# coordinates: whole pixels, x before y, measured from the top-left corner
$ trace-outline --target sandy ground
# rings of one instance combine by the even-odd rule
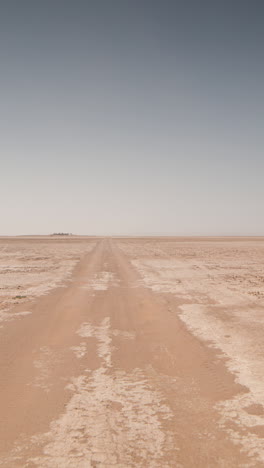
[[[0,238],[0,328],[3,321],[13,319],[17,314],[12,313],[11,307],[16,304],[26,302],[44,294],[59,285],[64,284],[65,280],[70,277],[75,266],[78,262],[83,254],[92,250],[95,245],[95,241],[85,242],[77,238],[65,242],[65,238],[55,237],[51,237],[48,242],[46,238],[40,237],[30,238]],[[19,315],[29,313],[26,311],[22,311]]]
[[[82,468],[133,467],[159,468],[182,467],[264,467],[264,238],[125,238],[101,239],[80,237],[62,238],[37,238],[0,238],[0,369],[0,467]]]

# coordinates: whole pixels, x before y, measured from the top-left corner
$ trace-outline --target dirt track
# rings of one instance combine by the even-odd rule
[[[153,468],[180,467],[262,467],[264,462],[263,361],[263,270],[264,240],[233,240],[94,239],[81,242],[78,253],[81,257],[70,277],[61,276],[62,283],[50,291],[46,288],[40,297],[21,298],[22,303],[8,305],[11,320],[5,320],[1,329],[0,354],[1,381],[0,386],[0,467],[82,468],[95,467],[140,467]],[[4,249],[9,246],[23,241],[1,240]]]

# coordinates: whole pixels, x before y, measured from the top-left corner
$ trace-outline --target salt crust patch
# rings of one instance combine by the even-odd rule
[[[70,348],[74,353],[77,358],[79,359],[85,356],[86,354],[86,344],[85,342],[81,342],[79,346],[74,346]]]
[[[112,332],[112,335],[115,336],[120,337],[118,338],[128,339],[130,340],[135,338],[136,334],[134,332],[130,332],[121,330],[114,329]]]
[[[37,374],[33,383],[33,386],[40,388],[48,393],[51,389],[51,385],[49,382],[50,372],[50,368],[54,360],[53,354],[50,348],[45,346],[45,347],[40,348],[39,353],[39,358],[33,361],[34,366],[37,371]]]
[[[142,283],[156,292],[173,293],[182,299],[196,301],[197,303],[181,305],[181,317],[191,331],[201,339],[207,341],[209,345],[221,350],[228,359],[227,364],[229,370],[235,374],[237,382],[247,387],[250,391],[220,403],[216,406],[221,415],[220,425],[225,428],[234,442],[242,445],[244,451],[256,457],[264,464],[264,439],[249,431],[258,425],[264,427],[264,416],[251,414],[246,409],[253,404],[259,404],[264,406],[264,383],[263,379],[264,371],[264,346],[263,342],[264,330],[264,323],[263,308],[257,305],[254,307],[251,298],[246,299],[241,290],[230,290],[222,279],[209,275],[207,268],[201,266],[193,271],[194,265],[190,262],[171,258],[151,259],[132,260],[132,262],[142,276]],[[221,312],[224,309],[228,315],[226,320],[221,319]],[[233,428],[227,426],[231,421]]]
[[[105,468],[112,466],[121,468],[130,467],[170,468],[166,460],[166,454],[168,450],[174,449],[169,435],[162,430],[162,421],[171,418],[171,410],[163,403],[161,395],[150,387],[141,370],[136,368],[132,373],[112,370],[112,343],[109,317],[105,319],[97,327],[87,322],[80,327],[78,334],[82,337],[88,339],[92,337],[97,339],[97,351],[102,363],[101,367],[92,372],[88,368],[86,374],[73,379],[67,388],[72,392],[72,396],[62,416],[51,424],[49,432],[32,438],[30,443],[43,446],[43,455],[27,460],[39,468],[86,468],[98,466]],[[132,456],[136,453],[137,461]]]
[[[86,338],[92,337],[94,332],[95,327],[90,327],[92,326],[88,323],[83,323],[77,333],[80,336]],[[74,346],[70,348],[74,353],[77,358],[79,359],[85,356],[87,351],[87,347],[86,342],[82,341],[79,346]],[[126,331],[117,330],[113,330],[112,332],[112,336],[117,336],[124,339],[130,339],[130,340],[135,338],[135,333]]]
[[[247,329],[241,326],[241,321],[242,311],[232,311],[232,317],[237,319],[233,325],[229,322],[225,322],[212,315],[213,306],[209,307],[203,306],[199,304],[186,304],[180,307],[182,312],[181,317],[191,331],[200,338],[207,341],[210,340],[211,346],[221,350],[228,359],[227,366],[231,372],[235,374],[237,383],[247,387],[249,389],[249,393],[240,394],[231,399],[221,402],[216,406],[222,416],[220,423],[221,427],[226,427],[228,423],[232,422],[234,427],[237,426],[237,430],[235,429],[226,428],[234,442],[242,444],[245,451],[251,455],[255,455],[258,459],[264,463],[264,439],[248,431],[242,435],[240,429],[249,429],[258,426],[264,427],[264,416],[249,414],[246,409],[253,404],[259,404],[264,406],[264,362],[263,357],[264,353],[263,336],[262,328],[253,334],[248,333]],[[250,317],[247,313],[247,317],[250,325]]]
[[[171,258],[161,258],[157,259],[152,259],[132,260],[131,262],[143,278],[138,282],[155,292],[172,293],[183,299],[195,301],[195,303],[206,303],[216,302],[224,306],[233,306],[244,305],[245,299],[239,290],[236,292],[231,288],[227,286],[221,275],[217,275],[210,274],[210,270],[203,266],[186,260],[185,261]],[[254,303],[254,298],[251,296],[247,296],[248,303]]]
[[[88,279],[87,283],[80,286],[81,289],[91,290],[98,291],[103,291],[109,289],[109,287],[118,286],[120,282],[111,271],[103,271],[102,272],[95,274],[93,278],[92,279]]]
[[[21,317],[21,318],[32,314],[32,312],[28,311],[15,312],[15,313],[10,314],[9,309],[5,309],[0,312],[0,328],[3,328],[3,324],[1,324],[1,322],[5,322],[17,318]]]
[[[144,285],[150,288],[155,292],[173,292],[177,291],[178,293],[182,292],[182,281],[181,279],[182,271],[178,271],[175,268],[175,264],[170,260],[143,260],[145,261],[132,260],[132,263],[136,268],[142,277],[142,281]]]
[[[0,253],[0,322],[15,319],[19,314],[9,311],[16,304],[25,302],[33,299],[41,295],[47,294],[50,290],[63,285],[64,281],[70,278],[73,270],[82,255],[91,251],[96,246],[94,242],[86,244],[55,242],[50,243],[41,242],[32,244],[28,242],[14,245],[11,243],[3,247]]]
[[[104,271],[102,272],[97,274],[93,280],[91,281],[91,285],[92,289],[97,290],[106,290],[108,289],[111,282],[114,282],[114,274],[108,271]]]

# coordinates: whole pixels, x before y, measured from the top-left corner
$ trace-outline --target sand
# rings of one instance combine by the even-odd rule
[[[0,467],[82,468],[99,467],[258,467],[264,466],[264,269],[264,238],[92,238],[86,237],[52,238],[0,238],[0,300],[1,322],[0,361],[1,371],[0,394]]]

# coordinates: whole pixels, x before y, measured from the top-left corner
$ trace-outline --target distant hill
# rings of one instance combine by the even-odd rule
[[[72,233],[66,233],[60,232],[58,233],[53,233],[50,235],[55,236],[72,236]]]

